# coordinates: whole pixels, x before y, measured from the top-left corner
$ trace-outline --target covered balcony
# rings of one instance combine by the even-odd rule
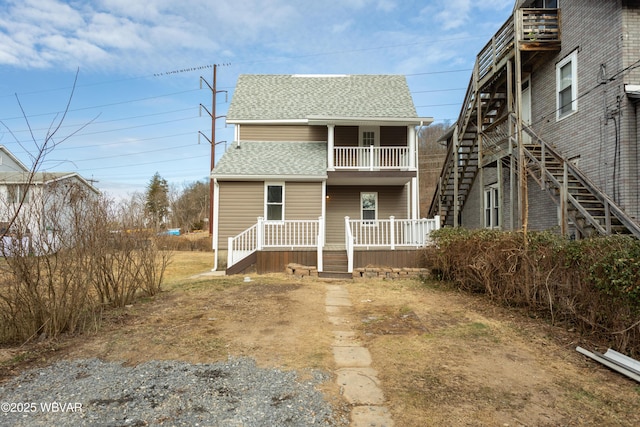
[[[417,176],[416,129],[415,125],[393,125],[389,124],[376,126],[367,123],[367,126],[329,126],[327,158],[328,184],[333,185],[358,185],[363,184],[386,185],[402,185],[407,183]]]

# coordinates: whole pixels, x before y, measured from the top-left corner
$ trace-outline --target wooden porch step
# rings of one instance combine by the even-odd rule
[[[318,277],[322,278],[341,279],[347,280],[348,279],[353,279],[353,277],[352,273],[344,272],[324,271],[318,273]]]
[[[332,250],[323,252],[323,271],[319,273],[319,277],[325,278],[348,279],[352,278],[352,274],[347,272],[348,270],[348,260],[346,250]]]
[[[347,272],[348,262],[346,250],[340,251],[323,251],[323,270],[328,271]]]

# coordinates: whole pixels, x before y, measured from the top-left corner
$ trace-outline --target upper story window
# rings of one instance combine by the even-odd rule
[[[269,184],[265,186],[265,214],[266,220],[280,221],[284,220],[284,184]]]
[[[359,142],[360,147],[379,146],[379,127],[360,127]]]
[[[559,0],[535,0],[533,4],[534,9],[535,8],[557,8],[559,7],[558,2],[559,4]]]
[[[561,119],[577,111],[578,109],[578,102],[577,95],[578,91],[577,72],[577,51],[575,51],[565,58],[556,65],[556,81],[557,87],[556,91],[557,97],[557,111],[556,116],[557,120]]]

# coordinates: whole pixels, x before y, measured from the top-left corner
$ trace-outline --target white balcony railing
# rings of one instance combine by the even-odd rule
[[[333,164],[336,169],[372,170],[395,169],[408,169],[412,166],[410,160],[409,147],[380,147],[370,146],[368,147],[334,147],[334,160]]]

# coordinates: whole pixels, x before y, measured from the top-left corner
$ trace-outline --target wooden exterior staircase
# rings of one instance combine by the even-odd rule
[[[530,142],[524,145],[524,151],[528,174],[533,177],[540,186],[548,192],[556,204],[560,207],[562,216],[561,227],[567,227],[569,220],[581,234],[586,237],[596,234],[604,235],[617,234],[631,234],[640,239],[640,225],[624,212],[605,192],[600,189],[571,162],[566,159],[555,149],[540,138],[529,128],[524,125],[523,129],[531,138]]]

